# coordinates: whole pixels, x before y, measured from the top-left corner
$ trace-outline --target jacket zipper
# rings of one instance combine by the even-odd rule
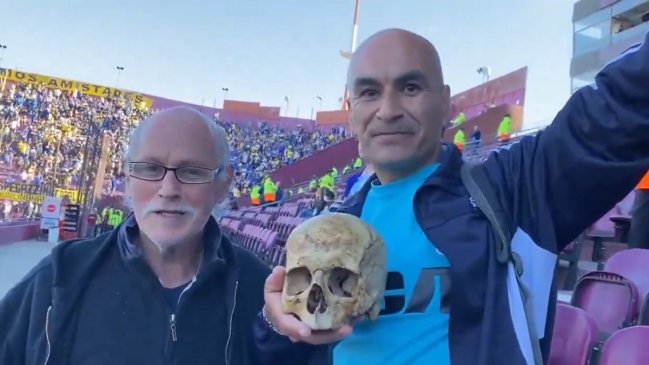
[[[172,342],[177,342],[178,338],[177,334],[176,319],[176,315],[177,314],[173,313],[170,316],[169,321],[169,325],[171,336]],[[196,280],[196,276],[193,279],[181,293],[178,299],[177,303],[178,307],[180,305],[180,301],[182,297],[185,293],[193,284]]]
[[[233,303],[233,306],[230,314],[229,327],[228,337],[227,339],[225,351],[225,365],[229,365],[230,359],[229,353],[231,341],[232,334],[233,318],[236,307],[237,301],[238,281],[238,279],[235,283]]]
[[[175,314],[171,314],[170,319],[170,323],[169,321],[172,338],[172,341],[175,342],[177,341],[176,325],[175,320]]]
[[[51,343],[49,333],[49,325],[50,313],[52,309],[52,306],[50,305],[47,310],[46,314],[45,329],[46,344],[47,344],[46,352],[46,356],[45,360],[44,365],[48,364],[51,352]]]

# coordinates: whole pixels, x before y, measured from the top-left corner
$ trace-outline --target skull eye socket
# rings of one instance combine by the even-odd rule
[[[353,292],[354,292],[358,282],[358,275],[349,270],[342,268],[333,268],[329,273],[329,278],[327,283],[329,291],[333,294],[339,297],[344,297],[351,298]]]
[[[309,270],[305,267],[297,267],[292,269],[287,272],[285,280],[286,286],[286,294],[292,296],[299,295],[305,291],[310,287],[312,278]]]

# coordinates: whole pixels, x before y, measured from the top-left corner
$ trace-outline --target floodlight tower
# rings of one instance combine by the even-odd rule
[[[356,48],[358,31],[358,19],[360,4],[361,0],[355,0],[355,5],[354,9],[353,22],[352,34],[351,45],[350,51],[340,51],[340,55],[344,58],[350,60]],[[348,96],[347,84],[345,87],[342,99],[342,109],[345,110],[348,108],[347,104]]]

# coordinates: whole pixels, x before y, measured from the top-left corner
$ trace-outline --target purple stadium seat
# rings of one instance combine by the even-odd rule
[[[641,310],[639,315],[638,324],[643,325],[649,325],[649,294],[647,294],[644,299],[643,304],[641,307]]]
[[[613,334],[607,341],[602,349],[600,365],[645,365],[649,364],[649,326],[636,326],[620,330]]]
[[[596,342],[598,335],[598,329],[593,319],[582,309],[565,304],[557,304],[557,308],[551,347],[550,353],[548,361],[548,365],[586,365],[590,356],[591,350]]]
[[[635,285],[630,281],[618,274],[600,271],[595,271],[585,275],[577,282],[570,304],[584,310],[594,319],[600,332],[608,336],[619,329],[633,325],[637,319],[638,313],[638,294]]]
[[[649,249],[626,249],[615,254],[605,263],[605,271],[612,272],[621,275],[633,282],[638,290],[639,298],[644,299],[649,293]]]
[[[268,231],[268,234],[265,241],[265,248],[269,249],[275,246],[278,233],[274,231]]]
[[[255,218],[255,222],[259,224],[264,227],[268,226],[271,216],[268,214],[263,213],[259,213]]]

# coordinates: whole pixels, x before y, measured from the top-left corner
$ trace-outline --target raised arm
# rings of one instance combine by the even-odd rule
[[[510,213],[516,226],[522,228],[537,244],[554,253],[561,251],[566,245],[631,191],[649,167],[649,47],[645,42],[629,49],[597,74],[594,85],[583,88],[574,93],[550,125],[536,137],[527,137],[512,145],[510,149],[493,154],[485,163],[488,176],[498,188],[504,205],[510,208]],[[553,229],[554,240],[548,234],[547,229]]]

